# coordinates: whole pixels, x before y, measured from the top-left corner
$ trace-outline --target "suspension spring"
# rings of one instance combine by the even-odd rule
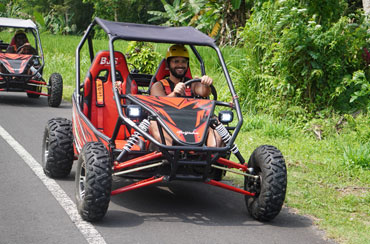
[[[215,129],[219,134],[223,142],[226,144],[230,141],[231,137],[231,136],[225,127],[222,123],[217,123],[219,124],[215,126]],[[245,161],[240,152],[236,144],[233,144],[230,150],[239,160],[242,165],[243,163],[244,165]]]
[[[221,123],[215,127],[215,129],[219,134],[223,142],[226,144],[230,141],[231,137],[229,133],[226,129],[224,125]],[[239,150],[236,144],[233,144],[231,150],[235,155],[238,151],[239,153]]]
[[[141,135],[138,131],[135,131],[129,138],[126,143],[126,144],[123,148],[123,150],[117,158],[117,161],[120,161],[125,154],[131,151],[131,148],[136,144],[137,144]],[[145,132],[147,131],[150,125],[150,122],[146,119],[145,119],[139,124],[139,128]]]

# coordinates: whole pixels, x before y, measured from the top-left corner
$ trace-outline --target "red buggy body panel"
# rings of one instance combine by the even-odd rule
[[[141,102],[157,113],[162,121],[170,130],[180,141],[195,144],[203,142],[208,128],[208,123],[210,116],[213,112],[215,104],[213,100],[180,98],[149,96],[137,95],[135,97]]]
[[[6,69],[9,73],[18,74],[22,74],[27,66],[33,55],[18,54],[8,53],[0,53],[0,61],[1,63]]]

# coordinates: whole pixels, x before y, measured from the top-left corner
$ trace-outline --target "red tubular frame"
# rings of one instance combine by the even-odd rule
[[[43,85],[47,85],[48,84],[44,81],[31,80],[27,81],[30,83],[41,84]]]
[[[26,90],[27,93],[29,93],[41,95],[46,96],[51,96],[49,94],[37,92],[29,90]]]
[[[214,180],[210,180],[210,181],[204,183],[219,187],[229,190],[246,195],[253,196],[255,196],[255,193],[251,193],[242,189],[228,185],[224,183],[219,182]]]
[[[146,154],[146,155],[129,160],[122,163],[118,163],[117,161],[114,162],[115,166],[114,167],[114,171],[115,171],[129,167],[133,166],[137,164],[158,158],[162,156],[163,155],[162,152],[154,152],[152,153]]]
[[[126,168],[145,162],[149,160],[153,160],[159,158],[163,156],[162,152],[153,152],[127,161],[121,163],[115,162],[114,171],[120,170]],[[139,188],[160,182],[162,182],[165,176],[158,177],[157,179],[154,175],[153,177],[136,182],[127,186],[122,187],[112,191],[111,194],[113,196],[121,193]],[[204,183],[222,188],[239,193],[244,195],[255,196],[255,194],[236,187],[225,184],[218,181],[212,180],[204,182]],[[218,158],[217,162],[230,168],[234,168],[239,169],[243,171],[247,171],[247,166],[233,162],[227,159],[223,158]]]
[[[153,177],[137,182],[134,183],[112,191],[111,194],[112,196],[115,195],[128,191],[136,189],[142,187],[157,183],[163,181],[164,177],[165,176],[163,176],[159,178],[155,178],[153,175]]]
[[[48,84],[44,81],[30,80],[27,82],[29,83],[42,85],[46,85]],[[29,90],[25,90],[25,92],[39,95],[46,96],[50,96],[49,94],[45,93],[38,92]],[[6,89],[2,88],[1,87],[0,91],[6,91]]]
[[[240,164],[236,163],[224,158],[220,158],[216,160],[218,161],[217,162],[224,165],[229,167],[234,168],[240,169],[245,172],[246,170],[247,172],[247,166],[245,165]]]

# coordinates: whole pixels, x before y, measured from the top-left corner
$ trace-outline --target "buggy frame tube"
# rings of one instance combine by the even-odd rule
[[[115,195],[128,191],[132,190],[146,186],[160,182],[162,182],[163,181],[165,177],[163,176],[158,178],[154,177],[149,178],[123,187],[112,191],[111,194],[112,196]]]
[[[198,60],[200,63],[201,73],[203,77],[206,74],[205,69],[204,62],[196,48],[195,49],[194,45],[190,45],[191,48],[193,52],[196,56]]]
[[[228,167],[235,168],[242,170],[244,172],[246,172],[248,169],[246,165],[239,164],[231,161],[227,159],[219,157],[221,158],[216,159],[217,163],[224,165]]]
[[[129,160],[121,163],[115,162],[114,161],[115,166],[114,167],[114,171],[120,170],[125,168],[129,167],[145,162],[149,160],[153,160],[162,157],[162,152],[154,152]]]
[[[210,180],[205,182],[207,184],[219,187],[229,190],[239,193],[243,194],[244,195],[255,196],[255,193],[252,193],[236,187],[228,185],[224,183],[218,181],[212,180]]]
[[[224,72],[223,71],[224,74],[229,87],[229,89],[232,95],[233,102],[235,106],[236,111],[238,118],[238,122],[234,130],[234,132],[230,140],[230,144],[231,146],[234,142],[240,130],[243,123],[243,118],[240,107],[238,99],[238,97],[236,94],[235,90],[231,81],[230,74],[229,76],[228,70],[224,61],[223,56],[219,48],[215,45],[213,47],[216,51],[222,67]]]
[[[41,39],[40,38],[38,29],[34,29],[36,32],[36,37],[38,44],[39,48],[38,49],[36,45],[36,50],[39,49],[40,51],[40,55],[42,63],[38,70],[37,69],[38,73],[44,66],[44,56],[42,47],[41,43]],[[33,32],[32,30],[32,32],[35,37],[35,34]]]
[[[83,36],[81,40],[76,49],[76,54],[75,52],[76,57],[76,61],[75,59],[76,65],[76,93],[78,97],[77,96],[77,101],[79,101],[79,96],[80,96],[79,92],[80,86],[80,52],[85,42],[91,31],[93,27],[96,23],[95,20],[88,26],[87,30]]]
[[[92,63],[95,55],[94,54],[93,48],[93,44],[91,35],[90,35],[86,38],[88,38],[88,43],[90,58],[91,63]]]

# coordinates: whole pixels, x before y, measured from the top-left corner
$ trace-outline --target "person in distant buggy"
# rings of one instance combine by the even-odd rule
[[[17,30],[11,42],[6,51],[8,53],[28,54],[32,54],[36,55],[37,53],[37,51],[32,47],[28,41],[28,39],[24,31],[20,30]]]
[[[191,80],[185,76],[189,66],[189,54],[185,46],[176,44],[171,46],[167,51],[166,56],[167,67],[169,68],[170,73],[169,77],[166,78],[154,83],[150,90],[150,95],[158,96],[179,97],[183,96],[198,97],[208,97],[211,93],[211,86],[214,80],[210,77],[205,75],[201,77],[201,81],[192,83],[189,88],[185,87],[184,81]],[[222,143],[221,138],[213,129],[210,128],[207,139],[207,146],[214,147],[220,147]],[[151,122],[150,131],[154,138],[160,141],[160,134],[156,122]],[[166,145],[172,145],[172,139],[166,132],[165,134]]]

